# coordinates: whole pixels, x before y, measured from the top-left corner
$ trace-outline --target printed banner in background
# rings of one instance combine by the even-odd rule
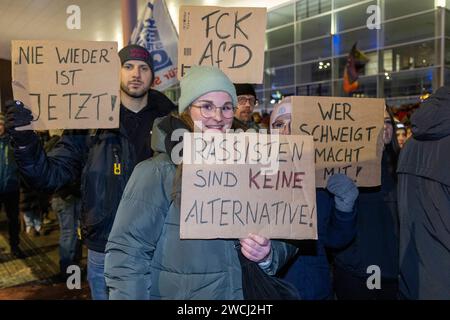
[[[146,48],[152,56],[154,61],[155,79],[153,86],[154,89],[161,91],[165,90],[178,83],[177,76],[177,64],[178,38],[177,33],[172,21],[164,0],[154,0],[153,3],[149,1],[144,12],[143,18],[139,20],[136,27],[133,32],[130,43],[140,45]]]

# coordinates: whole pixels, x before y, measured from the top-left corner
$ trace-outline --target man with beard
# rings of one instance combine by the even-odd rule
[[[151,141],[151,129],[155,119],[167,115],[175,108],[174,104],[160,92],[150,89],[154,78],[153,62],[150,53],[143,47],[136,45],[129,45],[119,52],[121,63],[121,90],[120,123],[118,129],[99,129],[94,131],[80,130],[65,131],[61,139],[47,156],[36,135],[32,130],[18,131],[14,129],[29,124],[32,119],[32,113],[19,101],[9,102],[7,112],[7,129],[11,136],[15,156],[20,170],[29,185],[36,189],[50,191],[55,191],[81,178],[81,194],[82,198],[81,225],[83,238],[88,248],[88,279],[93,299],[108,299],[108,294],[104,274],[105,247],[124,188],[136,164],[152,156]]]
[[[246,127],[248,129],[253,129],[257,131],[260,129],[259,125],[255,123],[252,117],[253,111],[257,101],[256,94],[254,89],[252,85],[247,83],[243,84],[234,84],[236,91],[238,99],[238,103],[237,107],[235,111],[235,122],[242,126]]]

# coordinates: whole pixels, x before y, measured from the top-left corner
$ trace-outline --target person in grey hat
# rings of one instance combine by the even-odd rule
[[[31,123],[32,117],[31,113],[20,101],[10,102],[7,114],[7,128],[12,138],[12,143],[19,168],[29,185],[42,190],[55,191],[81,178],[82,205],[81,212],[81,227],[83,239],[88,248],[88,279],[93,299],[107,299],[108,295],[104,277],[104,250],[124,188],[136,164],[152,156],[153,152],[150,147],[152,125],[155,118],[166,115],[176,107],[164,94],[150,88],[154,78],[153,65],[150,53],[144,48],[137,45],[128,45],[119,52],[121,62],[120,105],[120,123],[118,129],[97,129],[94,134],[84,130],[65,131],[61,139],[47,156],[36,135],[32,130],[18,131],[14,129]]]
[[[237,250],[239,244],[243,256],[257,263],[261,269],[272,276],[295,252],[295,247],[257,235],[251,235],[239,241],[230,239],[192,240],[180,240],[181,164],[176,165],[171,156],[177,142],[172,141],[172,133],[178,129],[192,132],[196,128],[202,132],[219,132],[224,133],[233,126],[234,109],[237,103],[236,93],[233,85],[225,74],[216,67],[192,67],[180,82],[179,116],[170,115],[160,120],[154,125],[152,146],[159,155],[137,166],[128,183],[118,210],[106,248],[105,273],[111,299],[201,299],[216,300],[243,299],[242,272]]]

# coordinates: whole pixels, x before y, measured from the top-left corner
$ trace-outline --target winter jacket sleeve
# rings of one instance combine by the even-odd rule
[[[267,274],[271,275],[275,275],[297,252],[297,248],[293,245],[290,244],[283,241],[275,240],[271,240],[272,252],[272,262],[268,267],[263,269]]]
[[[84,157],[88,150],[88,136],[87,131],[78,130],[65,133],[50,153],[47,156],[43,147],[37,136],[31,143],[24,147],[19,147],[15,146],[14,153],[16,161],[24,179],[30,186],[48,191],[53,191],[78,178],[81,174],[84,163]]]
[[[343,212],[335,208],[333,198],[326,190],[321,190],[317,192],[317,198],[321,203],[318,214],[319,232],[319,240],[327,247],[337,249],[345,246],[356,236],[356,204],[355,204],[352,212]]]
[[[355,237],[356,233],[356,211],[354,207],[352,212],[343,212],[333,207],[333,213],[330,220],[328,227],[328,234],[326,238],[326,246],[332,248],[341,248],[345,246]]]
[[[115,220],[106,247],[105,270],[105,277],[110,299],[130,299],[141,300],[150,298],[151,278],[151,261],[163,228],[164,222],[171,203],[170,196],[172,189],[175,171],[175,167],[167,161],[161,161],[161,157],[168,157],[164,153],[150,160],[145,161],[136,166],[126,187],[117,211]]]

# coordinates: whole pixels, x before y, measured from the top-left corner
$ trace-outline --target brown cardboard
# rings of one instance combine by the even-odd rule
[[[120,98],[120,62],[117,53],[117,42],[41,40],[12,41],[12,73],[14,98],[23,102],[32,111],[34,119],[31,125],[21,129],[47,130],[52,129],[80,129],[103,128],[117,128],[119,124]]]
[[[250,232],[270,238],[293,239],[317,239],[317,226],[314,163],[313,155],[314,149],[312,138],[308,136],[278,136],[279,140],[266,140],[271,136],[253,133],[226,134],[226,138],[228,142],[224,143],[224,136],[220,134],[196,136],[209,144],[195,143],[194,134],[190,133],[184,135],[182,187],[180,221],[180,238],[187,239],[239,238],[247,237]],[[203,163],[189,161],[192,155],[203,149],[205,154],[210,154],[213,145],[216,156],[206,157]],[[271,146],[271,158],[280,160],[271,164],[258,162],[257,152],[261,154]],[[263,175],[262,170],[270,167],[274,169],[271,175]],[[210,160],[219,159],[223,156],[228,160],[218,164]],[[215,136],[212,144],[211,136]]]
[[[314,134],[316,169],[316,187],[325,187],[328,177],[334,173],[344,173],[355,181],[358,186],[365,187],[377,186],[381,184],[381,160],[383,148],[384,109],[385,103],[383,99],[364,98],[330,97],[304,96],[300,97],[292,97],[292,134]]]
[[[258,84],[263,82],[264,55],[266,16],[267,8],[226,7],[206,6],[181,6],[179,17],[178,73],[178,79],[182,78],[191,65],[215,65],[225,72],[234,83],[253,83]]]

